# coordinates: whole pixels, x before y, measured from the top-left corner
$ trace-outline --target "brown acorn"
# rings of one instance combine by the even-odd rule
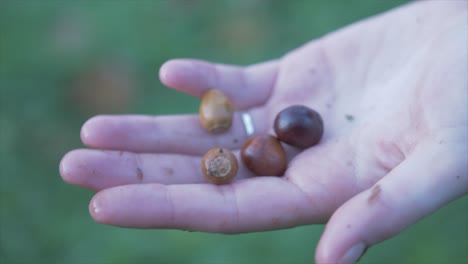
[[[238,170],[238,163],[236,158],[232,152],[225,148],[215,148],[208,151],[204,156],[202,160],[202,171],[206,179],[210,182],[217,185],[229,183],[236,175]]]
[[[219,90],[211,89],[204,93],[202,97],[200,106],[199,111],[199,115],[200,121],[202,125],[207,131],[211,133],[218,134],[227,131],[231,127],[233,118],[234,109],[230,101],[226,95]]]

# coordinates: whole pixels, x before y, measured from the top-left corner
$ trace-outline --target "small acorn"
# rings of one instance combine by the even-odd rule
[[[277,114],[274,123],[274,130],[279,140],[296,147],[300,149],[304,149],[317,144],[320,140],[323,134],[323,122],[319,113],[303,105],[295,105],[286,108]]]
[[[225,148],[215,148],[208,151],[204,156],[202,160],[202,171],[206,179],[210,182],[217,185],[226,184],[230,182],[236,175],[238,170],[238,164],[237,160],[235,156],[232,152]]]
[[[200,121],[202,125],[207,131],[211,133],[216,134],[222,133],[226,131],[231,127],[233,118],[234,109],[230,101],[226,95],[219,90],[211,89],[204,93],[202,97],[200,106],[199,111],[199,115]]]
[[[241,151],[241,157],[245,166],[257,176],[282,176],[287,168],[287,161],[286,154],[282,146],[276,137],[269,135],[258,135],[247,140],[243,145]]]

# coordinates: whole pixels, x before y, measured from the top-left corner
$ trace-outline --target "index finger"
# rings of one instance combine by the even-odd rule
[[[271,61],[250,66],[244,67],[222,64],[212,63],[204,61],[192,59],[173,59],[163,64],[160,69],[159,75],[162,83],[172,88],[194,96],[199,97],[209,89],[218,89],[222,91],[231,99],[234,106],[237,110],[249,108],[261,105],[265,103],[269,97],[276,81],[277,69],[277,61]]]

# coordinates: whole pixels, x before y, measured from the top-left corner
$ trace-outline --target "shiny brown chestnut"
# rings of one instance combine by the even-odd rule
[[[238,170],[238,164],[237,160],[235,156],[232,152],[225,148],[215,148],[208,151],[204,156],[202,160],[202,171],[206,179],[210,182],[217,185],[226,184],[230,182],[236,175]]]
[[[286,108],[277,114],[274,123],[274,130],[279,140],[298,148],[303,149],[313,146],[319,142],[323,134],[323,122],[319,113],[314,110],[302,105],[295,105]]]
[[[204,93],[202,97],[201,102],[199,109],[199,115],[200,121],[202,125],[208,132],[216,134],[221,133],[227,131],[231,127],[233,118],[234,109],[230,101],[226,95],[219,90],[211,89]]]
[[[286,154],[282,146],[276,137],[269,135],[258,135],[247,140],[243,145],[241,149],[241,157],[245,166],[257,176],[279,176],[283,175],[287,167],[287,161]]]

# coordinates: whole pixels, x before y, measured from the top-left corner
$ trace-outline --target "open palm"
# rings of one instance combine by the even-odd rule
[[[255,177],[241,164],[238,176],[231,185],[217,186],[206,183],[200,169],[202,155],[212,147],[228,147],[237,153],[247,137],[238,112],[229,132],[215,136],[204,131],[196,115],[170,116],[99,116],[91,119],[82,128],[82,139],[85,144],[101,150],[84,149],[71,151],[61,162],[61,173],[65,181],[99,191],[90,203],[90,211],[96,221],[117,226],[145,228],[172,228],[227,233],[248,232],[283,228],[306,224],[329,222],[317,250],[316,258],[318,262],[354,261],[366,248],[398,233],[408,226],[468,191],[468,139],[467,34],[467,2],[450,3],[436,2],[416,3],[356,24],[307,44],[277,60],[247,67],[238,67],[193,60],[172,60],[161,66],[160,80],[169,87],[197,96],[211,88],[223,90],[231,99],[236,109],[249,112],[253,118],[256,134],[272,133],[273,120],[278,112],[291,104],[303,104],[317,110],[324,120],[325,132],[320,144],[300,152],[287,146],[289,165],[284,177]]]

